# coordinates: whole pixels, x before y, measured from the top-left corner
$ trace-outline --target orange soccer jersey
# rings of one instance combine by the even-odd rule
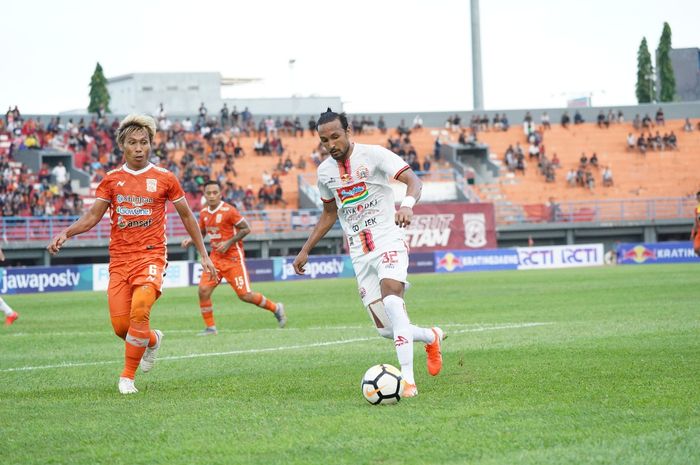
[[[167,170],[150,164],[146,167],[137,171],[131,170],[125,165],[108,173],[99,185],[96,192],[97,199],[108,202],[110,207],[111,238],[109,248],[111,259],[119,261],[145,257],[144,255],[166,257],[166,201],[174,202],[184,197],[184,193],[176,177]]]
[[[241,240],[235,243],[223,254],[217,251],[216,247],[221,243],[232,238],[238,232],[236,225],[245,219],[235,207],[222,201],[213,211],[208,208],[203,209],[200,213],[199,222],[200,229],[206,232],[210,239],[212,250],[210,255],[213,261],[220,263],[235,261],[243,258],[243,248]]]
[[[236,241],[224,254],[215,249],[223,242],[232,238],[238,231],[236,226],[245,220],[238,210],[233,206],[222,201],[213,211],[206,207],[200,212],[199,223],[200,229],[206,232],[209,236],[212,249],[210,256],[218,271],[220,276],[210,276],[206,272],[202,274],[201,284],[208,287],[216,287],[220,281],[224,276],[239,296],[250,291],[249,279],[245,265],[242,241]]]

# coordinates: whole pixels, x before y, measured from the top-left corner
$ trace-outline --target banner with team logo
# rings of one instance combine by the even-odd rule
[[[493,203],[460,203],[418,204],[414,207],[414,218],[411,224],[406,230],[406,237],[412,252],[433,252],[453,250],[495,249],[497,245]]]
[[[617,264],[623,264],[634,265],[664,263],[700,263],[700,258],[695,255],[692,241],[669,241],[671,242],[651,243],[622,243],[617,246]]]

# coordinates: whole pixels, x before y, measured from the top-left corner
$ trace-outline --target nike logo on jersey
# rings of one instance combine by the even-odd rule
[[[118,181],[117,184],[117,186],[121,187],[125,185],[125,181]]]

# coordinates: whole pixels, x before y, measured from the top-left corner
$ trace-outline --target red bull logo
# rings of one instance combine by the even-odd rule
[[[657,259],[655,251],[649,249],[642,245],[638,245],[633,248],[628,250],[623,250],[621,258],[622,261],[629,260],[633,261],[636,263],[643,263],[650,259],[655,260]]]
[[[443,256],[445,257],[440,258],[437,265],[438,269],[443,268],[448,271],[452,271],[457,268],[460,264],[460,260],[452,253],[449,252]]]

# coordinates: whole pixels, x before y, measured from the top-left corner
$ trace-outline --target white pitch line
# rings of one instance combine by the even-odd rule
[[[102,331],[73,331],[51,332],[14,332],[6,335],[3,337],[73,337],[103,335],[113,335],[111,330],[106,329]],[[366,330],[372,327],[368,325],[348,325],[342,326],[317,326],[302,328],[285,328],[283,332],[312,330],[325,331],[350,330]],[[449,323],[438,325],[442,328],[463,327],[480,329],[497,327],[501,329],[498,324],[460,323]],[[218,329],[219,333],[229,334],[250,333],[262,331],[280,332],[279,328],[275,327],[273,328],[241,329]],[[195,335],[199,331],[191,329],[162,329],[165,334],[188,334]],[[537,325],[546,324],[550,323],[537,323]]]
[[[237,350],[221,352],[213,352],[172,356],[160,357],[159,360],[182,360],[195,358],[250,354],[312,348],[347,344],[351,343],[369,341],[377,338],[375,336],[369,337],[339,340],[315,343],[273,347],[268,348]],[[5,372],[12,372],[31,371],[61,368],[69,368],[123,363],[123,360],[113,360],[111,361],[83,362],[67,362],[59,364],[38,366],[32,366],[0,369],[0,373]],[[447,335],[471,332],[479,332],[495,330],[527,328],[554,324],[550,322],[532,322],[528,323],[518,323],[487,326],[483,326],[452,331]]]

